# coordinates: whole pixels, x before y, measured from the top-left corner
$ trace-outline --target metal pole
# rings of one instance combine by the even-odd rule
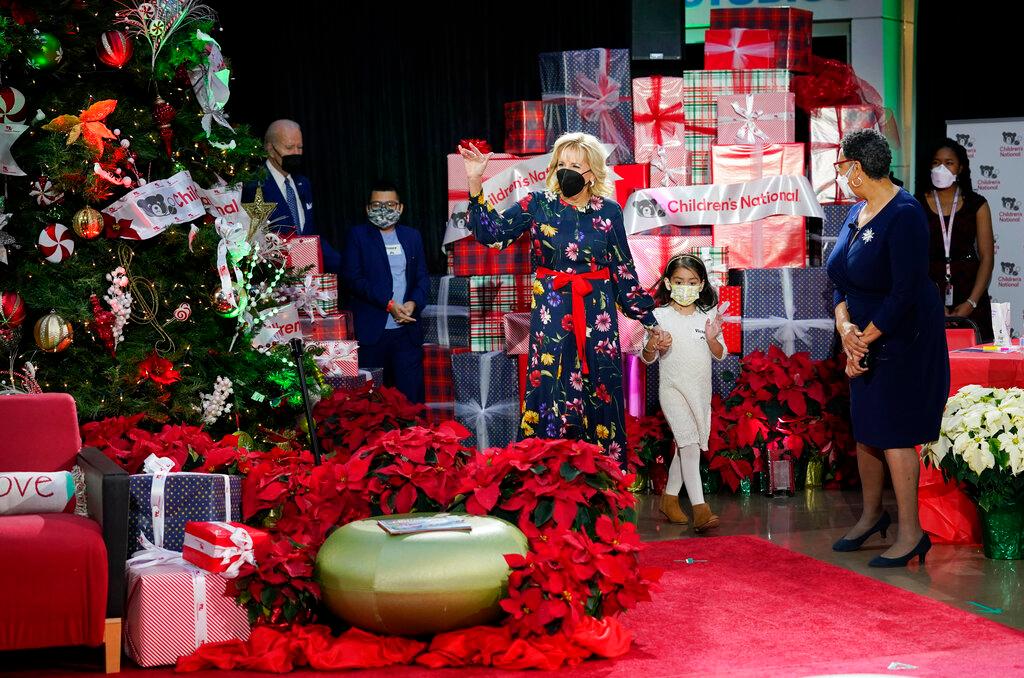
[[[313,455],[315,465],[321,465],[321,456],[312,409],[304,366],[304,344],[301,338],[292,338],[290,344],[296,366],[303,401],[304,405],[310,444],[310,449]]]

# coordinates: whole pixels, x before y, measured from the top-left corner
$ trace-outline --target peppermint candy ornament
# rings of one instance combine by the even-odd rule
[[[56,189],[50,180],[45,176],[41,176],[30,183],[30,195],[36,199],[37,203],[41,206],[46,206],[63,202],[64,194]]]
[[[0,123],[22,123],[26,120],[28,113],[25,107],[25,100],[24,96],[18,89],[8,86],[0,87]]]
[[[64,224],[54,223],[48,225],[39,235],[37,246],[46,261],[53,263],[59,263],[71,256],[74,250],[74,242],[71,231]]]

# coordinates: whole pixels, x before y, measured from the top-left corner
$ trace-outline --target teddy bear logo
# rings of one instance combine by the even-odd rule
[[[973,148],[973,142],[969,134],[956,134],[955,137],[956,142],[966,148]]]
[[[642,218],[666,217],[666,213],[656,201],[651,199],[645,199],[636,201],[634,208],[638,216]]]
[[[1019,275],[1017,264],[1013,262],[1000,262],[1003,274],[1010,276],[1015,276]]]
[[[1003,143],[1009,145],[1015,146],[1020,145],[1020,141],[1018,137],[1018,133],[1014,132],[1007,132],[1003,131],[1002,134]]]
[[[177,210],[175,206],[166,204],[164,196],[160,194],[156,194],[136,201],[137,207],[152,217],[164,217],[169,215],[176,214]]]
[[[452,214],[449,224],[452,227],[465,230],[468,226],[468,212],[456,212]]]
[[[1003,196],[1001,199],[1003,209],[1014,211],[1020,211],[1020,206],[1019,202],[1016,198],[1012,197]]]
[[[985,178],[995,179],[998,178],[998,170],[992,165],[980,165],[979,168],[981,176]]]

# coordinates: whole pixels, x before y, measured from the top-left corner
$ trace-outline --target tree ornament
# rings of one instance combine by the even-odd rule
[[[24,301],[18,292],[11,291],[2,291],[0,294],[0,329],[6,329],[18,327],[24,322],[26,315],[26,309]]]
[[[134,47],[131,38],[124,32],[117,30],[112,30],[102,33],[97,44],[96,49],[98,59],[104,64],[111,67],[120,69],[131,59]]]
[[[24,96],[18,89],[8,86],[0,87],[0,123],[24,123],[29,113],[25,107],[25,100]]]
[[[37,245],[45,260],[52,263],[59,263],[73,254],[75,244],[70,231],[67,227],[59,223],[52,223],[40,232]]]
[[[174,133],[170,124],[177,114],[175,109],[158,95],[154,104],[153,115],[154,119],[157,124],[168,158],[172,157],[172,141]]]
[[[224,291],[222,287],[217,287],[212,296],[211,301],[214,312],[225,318],[233,318],[237,317],[246,303],[247,299],[247,295],[244,288],[239,287],[235,289],[234,302]]]
[[[102,214],[97,210],[87,205],[74,214],[72,221],[72,227],[76,235],[84,239],[89,240],[93,239],[99,236],[103,231],[104,226]]]
[[[138,0],[126,0],[122,3],[126,9],[116,11],[116,23],[124,27],[126,32],[149,44],[151,56],[151,69],[155,71],[157,59],[172,35],[182,27],[198,22],[216,20],[216,15],[211,8],[197,0],[185,0],[149,2],[138,2]]]
[[[4,197],[0,196],[0,263],[8,264],[8,248],[20,249],[13,236],[3,231],[8,224],[12,213],[4,213],[5,201]]]
[[[9,355],[13,358],[14,354],[22,336],[23,328],[19,326],[7,328],[0,327],[0,346],[5,354]]]
[[[170,360],[161,358],[155,351],[139,364],[137,376],[139,381],[150,380],[162,387],[172,384],[180,380],[181,376]]]
[[[77,116],[68,114],[59,116],[42,127],[42,129],[67,134],[67,145],[71,145],[81,138],[83,142],[93,153],[96,159],[103,155],[105,144],[104,139],[112,139],[116,138],[114,134],[105,124],[105,120],[115,109],[117,105],[117,100],[108,99],[95,102],[85,109]]]
[[[29,125],[16,123],[0,123],[0,174],[14,176],[25,176],[25,172],[20,168],[14,158],[12,150],[13,145],[23,133],[29,129]]]
[[[188,321],[191,316],[192,311],[189,303],[181,303],[175,310],[173,314],[173,321],[184,322]]]
[[[108,304],[113,315],[112,332],[114,347],[123,340],[123,329],[131,318],[133,297],[129,291],[130,285],[126,270],[123,266],[119,266],[106,275],[106,280],[111,283],[103,300]]]
[[[45,315],[36,322],[34,330],[34,336],[37,346],[42,350],[49,353],[55,353],[63,351],[73,343],[73,331],[71,323],[53,310],[51,312]]]
[[[212,425],[221,417],[230,413],[232,405],[227,402],[233,393],[233,383],[228,377],[218,376],[216,380],[212,394],[200,393],[200,405],[193,408],[200,413],[202,423],[206,425]]]
[[[116,341],[114,335],[114,329],[115,317],[114,313],[103,308],[96,294],[90,295],[90,304],[93,315],[93,326],[96,333],[110,354],[112,358],[116,358]]]
[[[39,70],[47,70],[56,66],[62,60],[63,52],[60,42],[54,35],[34,30],[34,44],[26,50],[27,62],[29,67]]]
[[[35,198],[37,203],[41,206],[48,206],[54,204],[60,204],[63,200],[64,194],[56,189],[51,181],[45,176],[41,176],[30,183],[30,195]]]

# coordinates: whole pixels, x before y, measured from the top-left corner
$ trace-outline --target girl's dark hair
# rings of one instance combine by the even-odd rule
[[[956,156],[961,169],[955,180],[964,196],[969,196],[975,193],[972,182],[969,158],[965,147],[949,137],[932,146],[929,153],[924,159],[924,167],[928,167],[929,173],[921,172],[921,179],[922,193],[933,190],[930,175],[931,163],[936,153],[943,148],[949,148]]]
[[[656,284],[657,288],[654,294],[654,300],[658,306],[667,306],[671,301],[671,291],[665,287],[665,281],[670,280],[678,269],[683,268],[695,273],[704,285],[696,302],[698,309],[705,312],[716,306],[718,301],[717,293],[709,280],[705,264],[699,256],[691,254],[684,254],[676,256],[669,260],[661,277]]]

